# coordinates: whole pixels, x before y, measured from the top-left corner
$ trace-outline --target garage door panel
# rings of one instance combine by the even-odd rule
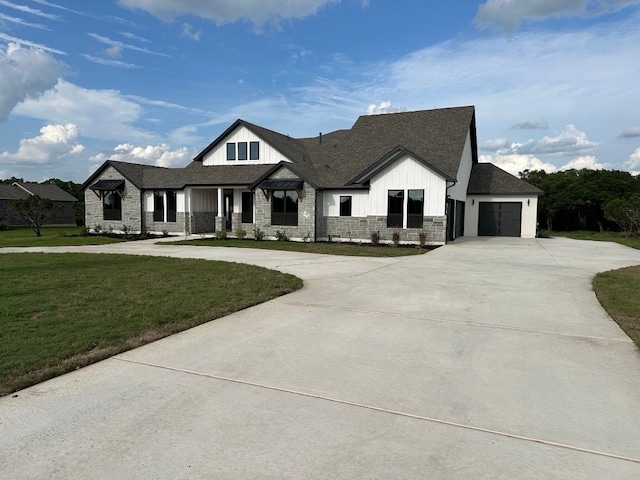
[[[510,236],[519,237],[521,233],[522,202],[479,202],[479,213],[478,236]]]

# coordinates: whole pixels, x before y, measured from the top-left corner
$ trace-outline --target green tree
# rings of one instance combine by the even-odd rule
[[[617,198],[611,199],[604,204],[604,213],[606,218],[616,223],[624,231],[629,235],[640,235],[640,195],[635,195],[628,199]]]
[[[37,237],[41,237],[41,228],[48,213],[53,209],[54,205],[52,201],[46,198],[41,197],[37,195],[32,195],[26,198],[17,200],[12,203],[12,207],[16,214],[26,221],[35,233]]]

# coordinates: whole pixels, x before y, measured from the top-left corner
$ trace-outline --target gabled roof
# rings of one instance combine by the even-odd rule
[[[515,195],[542,195],[545,193],[538,188],[510,174],[491,163],[477,163],[472,166],[470,178],[467,191],[467,195],[506,195],[510,194]]]
[[[27,198],[31,195],[37,195],[43,198],[47,198],[52,201],[61,202],[75,202],[79,200],[54,184],[41,184],[33,182],[16,182],[10,185],[4,184],[0,186],[0,199],[9,200],[14,200]]]

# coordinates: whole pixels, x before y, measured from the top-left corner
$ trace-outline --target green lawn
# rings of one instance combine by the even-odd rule
[[[34,253],[0,254],[0,396],[103,359],[121,352],[301,288],[303,281],[293,276],[250,265],[198,260],[100,254],[52,254]]]
[[[640,266],[633,266],[617,270],[599,273],[594,277],[593,286],[598,299],[608,313],[620,326],[631,339],[640,347]]]
[[[392,257],[424,254],[435,247],[423,248],[415,246],[398,246],[382,245],[374,246],[370,244],[314,242],[307,243],[299,242],[259,241],[244,239],[245,240],[208,238],[195,240],[185,240],[165,243],[176,245],[191,245],[213,247],[255,248],[262,249],[322,254],[353,256],[386,257]]]
[[[36,237],[34,231],[27,227],[18,227],[0,231],[0,247],[22,247],[45,246],[66,246],[89,245],[113,243],[123,241],[119,239],[102,236],[81,236],[82,227],[52,227],[43,227],[41,230],[42,237]]]
[[[586,231],[570,231],[562,232],[554,231],[552,232],[542,232],[543,236],[556,237],[563,237],[581,240],[608,241],[618,243],[633,248],[640,249],[640,237],[629,237],[622,233],[604,231],[606,232]]]

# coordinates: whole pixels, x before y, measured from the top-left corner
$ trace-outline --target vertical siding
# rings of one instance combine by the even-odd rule
[[[473,160],[471,142],[470,132],[468,132],[459,167],[456,178],[457,182],[455,185],[449,188],[447,194],[453,199],[465,202]]]
[[[207,166],[220,165],[247,165],[270,164],[276,164],[282,161],[290,161],[289,159],[246,128],[241,126],[225,138],[212,150],[205,155],[203,159],[203,165]],[[226,144],[230,142],[236,143],[241,142],[247,142],[248,154],[249,157],[249,142],[258,141],[260,144],[260,160],[228,161],[226,155]]]
[[[352,196],[352,217],[366,217],[368,213],[370,200],[369,199],[369,191],[359,191],[349,190],[339,191],[334,190],[330,191],[325,191],[323,195],[323,208],[324,216],[335,217],[340,217],[340,196]]]
[[[381,173],[372,178],[370,185],[370,199],[368,215],[386,216],[387,212],[387,191],[394,189],[404,190],[411,189],[425,189],[425,195],[424,216],[445,216],[446,180],[411,157],[407,156],[395,162]]]
[[[467,197],[465,207],[465,236],[478,236],[479,206],[479,202],[522,202],[521,235],[522,238],[535,238],[537,229],[537,212],[538,198],[536,195],[526,196],[505,196],[474,195]]]
[[[217,212],[217,189],[203,189],[193,188],[191,194],[191,212]]]

